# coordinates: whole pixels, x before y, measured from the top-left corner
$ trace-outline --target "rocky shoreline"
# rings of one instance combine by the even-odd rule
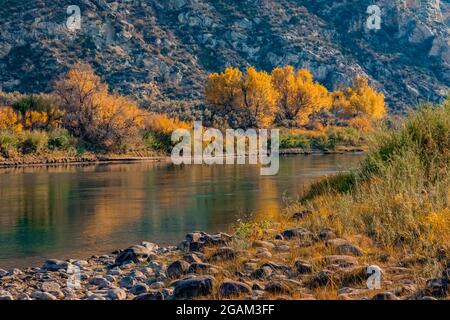
[[[0,300],[172,300],[195,299],[291,299],[302,300],[325,299],[357,300],[362,299],[389,300],[412,299],[431,300],[448,298],[449,291],[450,259],[440,277],[425,280],[423,287],[406,264],[384,265],[379,268],[380,279],[379,288],[368,289],[368,281],[373,269],[362,249],[346,240],[336,238],[331,230],[323,230],[316,235],[302,228],[294,228],[278,233],[270,240],[255,240],[247,247],[239,248],[243,245],[232,236],[222,233],[212,235],[202,232],[189,233],[177,247],[159,247],[155,244],[146,242],[106,255],[92,257],[86,260],[48,260],[43,266],[23,269],[0,270]],[[305,250],[314,245],[325,245],[330,253],[320,257],[321,263],[300,259],[293,253],[292,249]],[[331,291],[335,292],[335,296],[326,296]]]

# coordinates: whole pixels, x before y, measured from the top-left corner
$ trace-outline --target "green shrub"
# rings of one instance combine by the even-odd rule
[[[280,148],[283,149],[291,149],[295,148],[310,149],[311,146],[310,141],[306,136],[302,135],[282,135],[280,138]]]
[[[28,154],[37,153],[45,149],[48,145],[48,134],[43,131],[26,131],[21,134],[22,141],[21,141],[18,146],[20,150],[23,154]]]
[[[12,152],[16,150],[19,140],[17,134],[13,132],[5,130],[6,131],[0,131],[0,154],[6,158],[9,158]]]
[[[158,151],[169,151],[173,145],[171,141],[171,135],[166,133],[160,132],[147,131],[143,136],[143,140],[146,145],[152,149]]]
[[[48,144],[49,149],[54,150],[67,150],[74,144],[73,137],[70,136],[69,132],[65,129],[55,129],[49,133]]]

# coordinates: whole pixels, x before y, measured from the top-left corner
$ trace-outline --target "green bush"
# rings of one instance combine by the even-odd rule
[[[5,130],[6,131],[0,131],[0,154],[5,157],[7,158],[10,156],[11,152],[16,150],[19,140],[17,135],[16,133]]]
[[[143,136],[143,140],[146,145],[152,149],[158,151],[169,151],[173,145],[171,141],[171,135],[166,133],[160,132],[147,131]]]
[[[73,137],[70,136],[69,132],[65,129],[55,129],[49,133],[48,144],[49,149],[54,150],[67,150],[73,145],[74,145]]]
[[[48,145],[48,134],[44,131],[26,131],[22,133],[21,141],[18,146],[20,150],[23,154],[28,154],[37,153],[45,149]]]
[[[302,135],[282,135],[280,138],[280,148],[283,149],[292,149],[296,148],[309,149],[311,146],[310,141],[306,136]]]

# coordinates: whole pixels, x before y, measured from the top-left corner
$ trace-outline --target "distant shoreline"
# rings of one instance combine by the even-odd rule
[[[38,157],[6,160],[0,160],[0,168],[29,167],[54,166],[69,165],[79,165],[102,164],[134,163],[139,162],[165,162],[170,161],[170,155],[141,156],[119,156],[115,155],[109,156],[105,156],[93,155],[95,156],[77,157],[38,158]],[[368,152],[361,148],[350,148],[334,150],[308,150],[295,148],[293,149],[281,149],[279,153],[282,156],[297,155],[327,155],[350,154],[362,154]]]

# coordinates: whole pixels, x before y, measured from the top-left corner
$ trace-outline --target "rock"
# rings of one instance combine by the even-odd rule
[[[313,269],[312,265],[311,265],[306,262],[299,260],[297,260],[294,265],[296,269],[299,274],[307,274],[312,273]]]
[[[165,283],[164,282],[156,281],[158,282],[154,282],[149,285],[149,288],[152,289],[161,289],[165,287]]]
[[[363,252],[362,251],[359,247],[348,242],[347,240],[336,238],[337,239],[333,239],[326,241],[326,245],[332,247],[337,253],[345,255],[362,256]]]
[[[45,282],[41,284],[41,290],[45,292],[48,292],[57,291],[61,289],[61,287],[57,282],[51,281],[49,282]]]
[[[377,294],[371,299],[374,300],[401,300],[391,292],[382,292]]]
[[[202,263],[204,258],[203,254],[197,253],[190,253],[183,255],[183,260],[189,263]]]
[[[296,228],[292,229],[289,229],[282,232],[282,237],[287,240],[297,239],[304,240],[311,240],[314,238],[312,233],[309,231],[303,228]]]
[[[119,267],[115,267],[107,271],[107,274],[110,275],[115,276],[119,276],[123,274],[123,272]]]
[[[37,290],[32,293],[32,297],[37,300],[57,300],[57,298],[53,295],[47,292],[43,292]]]
[[[24,293],[20,293],[17,298],[19,300],[24,301],[31,300],[31,298],[28,294]]]
[[[242,282],[235,281],[229,280],[225,280],[221,285],[219,289],[219,294],[222,296],[226,297],[244,294],[248,294],[252,293],[252,290],[249,285],[246,284]]]
[[[270,259],[272,258],[272,254],[270,253],[268,249],[264,248],[259,248],[256,253],[255,255],[257,258]]]
[[[292,220],[296,220],[297,221],[303,219],[308,216],[312,214],[312,211],[308,210],[302,210],[304,211],[295,212],[291,218]]]
[[[426,290],[427,294],[439,298],[446,297],[449,291],[449,285],[445,278],[435,278],[427,281],[426,288]]]
[[[110,284],[110,282],[102,276],[98,276],[91,278],[89,281],[90,284],[105,288],[106,287]]]
[[[354,266],[358,265],[358,262],[356,258],[352,256],[340,255],[333,255],[329,256],[325,256],[324,258],[325,262],[329,265],[336,265],[342,268],[354,267]]]
[[[150,289],[146,284],[142,283],[138,283],[130,289],[130,293],[134,294],[135,295],[140,295],[149,292]]]
[[[5,291],[0,291],[0,301],[10,300],[14,300],[12,295],[9,292]]]
[[[213,274],[212,275],[219,273],[219,268],[213,265],[206,263],[192,263],[189,268],[188,272],[191,273]]]
[[[251,276],[252,278],[261,279],[265,279],[270,276],[273,272],[273,270],[271,267],[267,266],[264,266],[252,272]]]
[[[5,270],[0,268],[0,278],[1,278],[8,275],[8,271]]]
[[[235,259],[237,255],[234,249],[230,247],[222,247],[218,249],[217,249],[209,259],[209,261],[223,261]]]
[[[325,241],[333,239],[337,238],[336,237],[335,233],[330,229],[323,229],[319,232],[319,236],[318,234],[320,240]]]
[[[150,301],[165,300],[164,295],[164,294],[158,291],[153,291],[151,292],[142,294],[134,298],[134,300],[141,301]]]
[[[158,247],[157,245],[148,242],[144,242],[140,245],[132,246],[126,249],[118,255],[115,261],[115,265],[121,266],[126,263],[132,262],[137,263],[146,261],[149,257]]]
[[[115,300],[125,300],[127,296],[125,290],[118,288],[112,288],[108,290],[107,294],[110,299]]]
[[[66,270],[68,266],[68,264],[67,262],[55,259],[50,259],[46,261],[42,267],[44,269],[48,271],[53,271]]]
[[[189,271],[190,264],[187,262],[183,260],[178,260],[169,265],[167,269],[167,276],[172,279],[177,278],[185,274]]]
[[[283,282],[277,281],[273,281],[275,282],[271,282],[265,287],[265,291],[274,294],[291,294],[292,292],[291,288],[285,283]]]
[[[128,276],[121,279],[119,284],[121,288],[124,288],[129,289],[133,287],[137,283],[136,279],[130,276]]]
[[[274,248],[276,246],[273,243],[266,241],[257,240],[253,242],[252,247],[257,248],[264,248],[270,250]]]
[[[222,233],[211,235],[204,232],[194,232],[186,235],[185,240],[180,243],[178,247],[180,250],[187,251],[201,251],[204,246],[220,246],[218,245],[227,246],[232,238],[229,234]]]
[[[332,283],[333,275],[330,271],[326,270],[320,272],[311,278],[308,283],[308,287],[312,288],[312,289],[320,287],[328,286]]]
[[[422,296],[424,297],[419,297],[418,300],[423,300],[432,301],[436,301],[437,299],[433,297],[429,296]]]
[[[210,295],[212,293],[214,282],[215,284],[215,278],[211,276],[194,276],[179,280],[170,285],[175,288],[173,294],[175,299],[189,299],[204,296]]]
[[[244,268],[247,272],[251,272],[255,271],[258,267],[259,266],[255,263],[251,262],[248,262],[244,264]]]
[[[290,250],[290,249],[289,245],[285,244],[281,244],[283,245],[278,245],[274,247],[274,251],[279,252],[289,252]]]

